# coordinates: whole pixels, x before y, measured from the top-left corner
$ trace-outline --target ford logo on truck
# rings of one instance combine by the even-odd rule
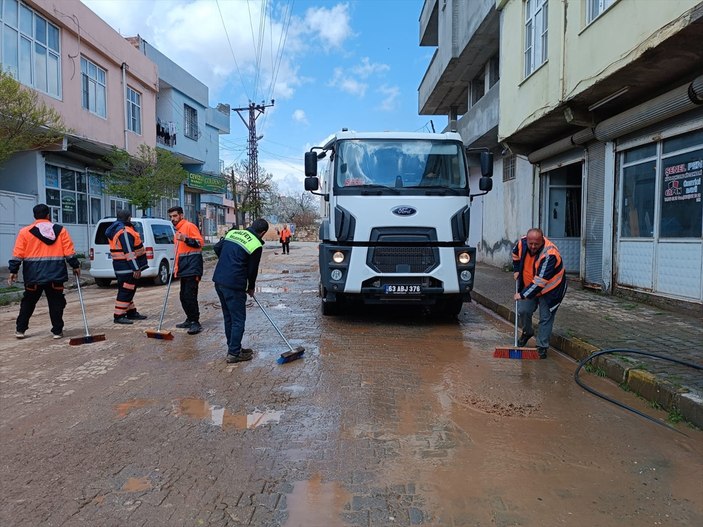
[[[414,208],[409,206],[398,206],[392,209],[392,213],[399,216],[409,216],[413,215],[418,211]]]

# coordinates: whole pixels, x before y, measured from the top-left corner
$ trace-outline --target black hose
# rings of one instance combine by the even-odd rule
[[[615,348],[603,350],[594,353],[580,361],[574,373],[574,381],[585,390],[594,395],[610,402],[624,409],[628,410],[649,420],[655,423],[685,435],[684,433],[668,424],[661,421],[638,410],[616,400],[585,385],[579,378],[579,372],[586,364],[600,355],[618,353],[633,354],[645,356],[672,362],[699,370],[703,370],[703,366],[698,364],[674,358],[653,353],[636,350]]]

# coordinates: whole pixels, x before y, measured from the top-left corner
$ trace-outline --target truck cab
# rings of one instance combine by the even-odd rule
[[[466,154],[461,138],[457,133],[440,133],[357,132],[343,131],[334,135],[322,146],[313,148],[305,154],[306,190],[323,196],[319,254],[321,310],[324,315],[339,314],[347,303],[354,301],[366,304],[421,305],[451,316],[458,315],[464,302],[470,301],[475,269],[475,248],[468,246],[471,197],[469,175]],[[485,193],[492,187],[490,153],[482,154],[482,175],[479,188]],[[323,160],[324,166],[318,172],[318,163]]]

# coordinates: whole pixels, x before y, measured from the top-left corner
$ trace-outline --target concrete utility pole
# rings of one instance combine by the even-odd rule
[[[261,103],[261,104],[250,103],[247,108],[235,108],[231,109],[237,113],[249,131],[248,146],[248,155],[249,159],[247,175],[248,175],[249,197],[252,201],[253,205],[252,214],[254,219],[260,217],[261,213],[261,204],[259,184],[258,153],[258,140],[264,136],[257,136],[256,129],[256,120],[260,115],[264,113],[266,107],[271,107],[275,104],[273,98],[270,104]],[[248,122],[243,116],[241,112],[248,110]]]

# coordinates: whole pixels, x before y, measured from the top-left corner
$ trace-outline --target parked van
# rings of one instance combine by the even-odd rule
[[[153,218],[131,218],[134,229],[139,233],[146,251],[149,269],[142,271],[141,278],[153,278],[156,284],[166,284],[173,269],[175,256],[174,245],[174,229],[172,223],[168,220]],[[108,238],[105,233],[108,227],[117,220],[113,218],[102,218],[95,227],[91,241],[89,253],[91,264],[90,272],[99,287],[108,287],[112,280],[116,279],[112,264]]]

